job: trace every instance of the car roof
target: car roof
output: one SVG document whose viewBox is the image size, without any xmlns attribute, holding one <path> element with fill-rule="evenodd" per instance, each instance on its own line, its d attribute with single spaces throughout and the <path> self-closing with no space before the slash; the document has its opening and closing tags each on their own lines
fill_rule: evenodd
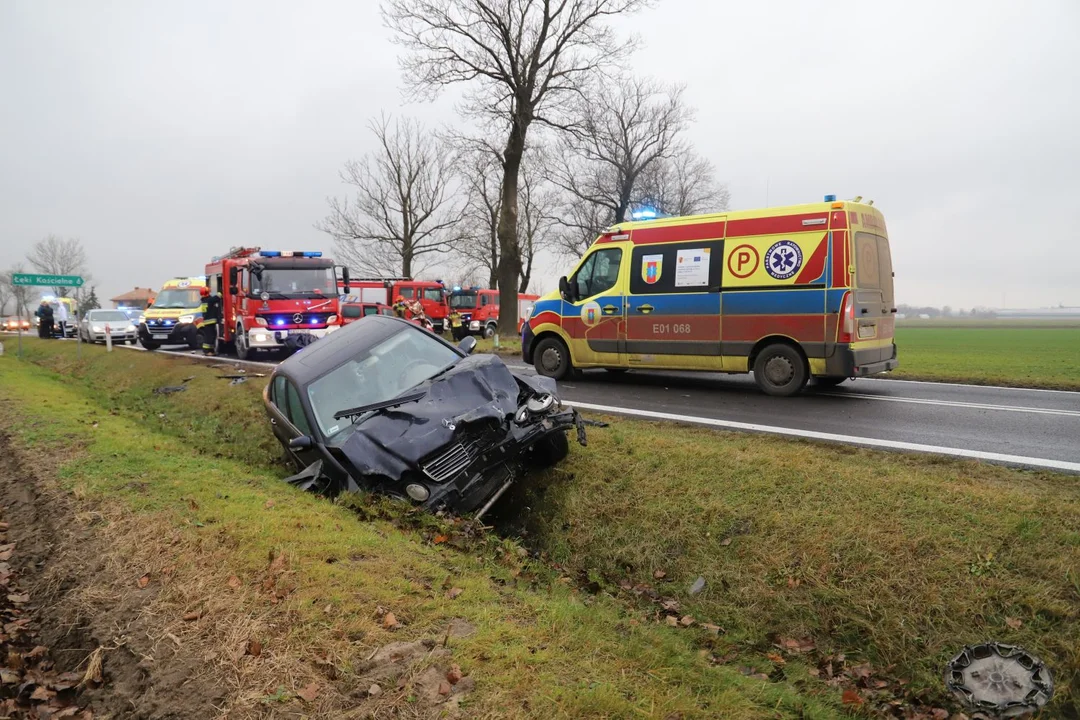
<svg viewBox="0 0 1080 720">
<path fill-rule="evenodd" d="M 373 345 L 400 331 L 403 326 L 415 332 L 427 332 L 414 323 L 398 317 L 374 314 L 366 316 L 346 325 L 304 348 L 278 365 L 273 375 L 284 375 L 301 388 L 342 364 L 357 354 L 357 345 Z M 435 336 L 441 342 L 459 352 L 455 346 Z"/>
</svg>

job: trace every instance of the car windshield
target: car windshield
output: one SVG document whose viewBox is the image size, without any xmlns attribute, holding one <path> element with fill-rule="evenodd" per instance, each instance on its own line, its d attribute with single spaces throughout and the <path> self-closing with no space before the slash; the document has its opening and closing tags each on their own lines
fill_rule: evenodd
<svg viewBox="0 0 1080 720">
<path fill-rule="evenodd" d="M 186 288 L 172 288 L 162 290 L 157 296 L 152 307 L 156 309 L 176 309 L 197 308 L 202 304 L 198 287 L 190 287 Z"/>
<path fill-rule="evenodd" d="M 361 348 L 347 362 L 311 383 L 306 390 L 318 424 L 324 436 L 330 437 L 349 427 L 351 422 L 362 422 L 369 414 L 337 420 L 333 416 L 339 411 L 392 400 L 446 369 L 463 357 L 450 346 L 412 325 L 403 325 L 399 331 L 373 345 Z"/>
<path fill-rule="evenodd" d="M 261 277 L 251 274 L 252 293 L 258 295 L 264 292 L 281 295 L 319 295 L 334 296 L 338 294 L 336 281 L 331 267 L 290 268 L 266 267 L 262 270 Z"/>
<path fill-rule="evenodd" d="M 117 310 L 102 310 L 100 311 L 91 311 L 89 314 L 89 320 L 92 322 L 130 322 L 130 320 L 124 312 Z"/>
<path fill-rule="evenodd" d="M 450 307 L 456 309 L 470 309 L 475 307 L 476 303 L 476 292 L 463 292 L 453 294 L 450 298 L 449 303 Z"/>
</svg>

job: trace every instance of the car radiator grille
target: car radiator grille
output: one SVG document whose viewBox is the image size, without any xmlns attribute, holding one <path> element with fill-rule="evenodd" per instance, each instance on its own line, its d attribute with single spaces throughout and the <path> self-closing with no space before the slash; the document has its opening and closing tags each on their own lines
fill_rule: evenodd
<svg viewBox="0 0 1080 720">
<path fill-rule="evenodd" d="M 423 465 L 423 470 L 434 482 L 441 483 L 447 481 L 468 467 L 476 458 L 480 454 L 482 447 L 479 441 L 475 440 L 461 442 L 455 442 L 448 449 L 437 455 Z"/>
</svg>

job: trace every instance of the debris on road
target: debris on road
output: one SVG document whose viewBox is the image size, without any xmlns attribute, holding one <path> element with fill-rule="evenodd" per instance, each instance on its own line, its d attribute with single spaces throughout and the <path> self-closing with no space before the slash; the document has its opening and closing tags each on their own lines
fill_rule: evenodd
<svg viewBox="0 0 1080 720">
<path fill-rule="evenodd" d="M 246 377 L 236 377 L 230 381 L 229 386 L 236 385 L 246 382 Z"/>
<path fill-rule="evenodd" d="M 604 428 L 609 427 L 610 423 L 603 421 L 587 419 L 582 419 L 582 424 L 589 426 Z"/>
<path fill-rule="evenodd" d="M 690 587 L 688 591 L 690 595 L 695 595 L 699 593 L 704 589 L 706 585 L 706 581 L 703 576 L 699 576 L 695 581 Z"/>
</svg>

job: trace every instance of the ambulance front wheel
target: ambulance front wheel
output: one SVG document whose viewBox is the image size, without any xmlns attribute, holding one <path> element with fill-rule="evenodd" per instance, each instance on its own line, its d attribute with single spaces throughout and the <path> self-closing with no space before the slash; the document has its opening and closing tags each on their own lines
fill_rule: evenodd
<svg viewBox="0 0 1080 720">
<path fill-rule="evenodd" d="M 573 370 L 568 349 L 561 339 L 554 337 L 547 337 L 539 342 L 534 351 L 534 366 L 538 374 L 559 380 L 564 378 Z"/>
<path fill-rule="evenodd" d="M 761 390 L 768 395 L 786 397 L 798 393 L 806 385 L 809 375 L 806 361 L 798 351 L 790 345 L 778 343 L 765 347 L 756 357 L 753 368 L 754 380 Z"/>
</svg>

